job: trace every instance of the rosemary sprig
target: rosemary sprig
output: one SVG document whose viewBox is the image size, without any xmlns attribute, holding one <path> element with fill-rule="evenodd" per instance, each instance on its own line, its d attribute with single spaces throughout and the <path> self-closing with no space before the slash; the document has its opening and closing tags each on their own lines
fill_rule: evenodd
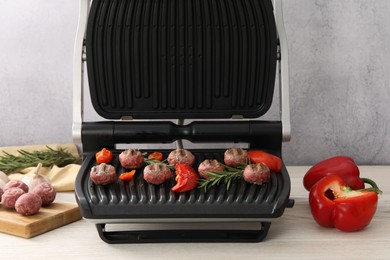
<svg viewBox="0 0 390 260">
<path fill-rule="evenodd" d="M 7 174 L 13 173 L 28 167 L 33 167 L 40 163 L 46 167 L 50 167 L 56 164 L 59 168 L 73 163 L 78 164 L 81 162 L 81 158 L 74 156 L 63 148 L 58 148 L 58 150 L 53 149 L 47 146 L 47 150 L 28 152 L 24 150 L 18 150 L 19 155 L 18 156 L 10 154 L 6 152 L 0 156 L 0 170 Z"/>
<path fill-rule="evenodd" d="M 162 161 L 157 160 L 148 158 L 147 155 L 146 151 L 145 153 L 142 153 L 144 157 L 144 161 L 146 165 L 155 164 L 165 164 L 169 169 L 174 170 L 175 166 L 176 165 L 170 164 L 169 165 L 166 159 Z"/>
<path fill-rule="evenodd" d="M 229 190 L 233 181 L 241 179 L 243 177 L 243 173 L 245 165 L 235 168 L 225 165 L 223 165 L 225 169 L 225 171 L 215 171 L 207 172 L 207 173 L 210 177 L 206 179 L 199 179 L 198 182 L 198 186 L 199 188 L 203 188 L 205 191 L 212 186 L 219 185 L 220 183 L 224 183 L 226 185 L 226 189 Z"/>
</svg>

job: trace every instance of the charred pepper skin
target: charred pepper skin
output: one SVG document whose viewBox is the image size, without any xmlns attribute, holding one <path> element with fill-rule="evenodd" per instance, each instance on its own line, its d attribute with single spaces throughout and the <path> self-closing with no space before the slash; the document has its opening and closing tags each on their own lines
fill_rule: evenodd
<svg viewBox="0 0 390 260">
<path fill-rule="evenodd" d="M 309 196 L 309 201 L 311 212 L 315 221 L 320 225 L 324 227 L 334 227 L 342 231 L 349 232 L 357 231 L 362 229 L 369 225 L 376 211 L 378 200 L 378 193 L 381 193 L 375 183 L 371 181 L 375 187 L 368 189 L 354 190 L 350 189 L 342 179 L 336 175 L 330 175 L 323 178 L 319 181 L 311 188 Z M 326 192 L 331 190 L 333 194 L 333 197 L 329 197 Z"/>
<path fill-rule="evenodd" d="M 352 158 L 348 156 L 335 156 L 319 162 L 310 168 L 305 175 L 303 179 L 303 185 L 306 190 L 310 191 L 311 187 L 318 181 L 326 176 L 333 174 L 338 175 L 351 189 L 356 190 L 364 188 L 364 181 L 360 177 L 360 172 L 358 167 Z"/>
</svg>

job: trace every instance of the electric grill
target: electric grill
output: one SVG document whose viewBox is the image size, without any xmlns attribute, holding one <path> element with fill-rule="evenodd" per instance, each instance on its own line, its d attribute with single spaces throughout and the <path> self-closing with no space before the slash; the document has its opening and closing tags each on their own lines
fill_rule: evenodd
<svg viewBox="0 0 390 260">
<path fill-rule="evenodd" d="M 204 148 L 189 149 L 196 157 L 195 169 L 205 159 L 216 159 L 222 163 L 225 149 L 214 148 L 213 143 L 245 143 L 248 149 L 264 150 L 281 157 L 282 142 L 290 139 L 287 66 L 287 49 L 283 26 L 281 0 L 81 0 L 79 23 L 75 46 L 74 67 L 74 112 L 73 135 L 76 143 L 82 143 L 83 162 L 76 179 L 75 193 L 83 218 L 96 225 L 100 238 L 109 243 L 118 243 L 226 241 L 233 242 L 260 241 L 266 237 L 272 221 L 282 216 L 286 207 L 292 207 L 294 201 L 290 199 L 290 180 L 285 165 L 280 173 L 272 173 L 271 182 L 261 185 L 255 185 L 240 181 L 234 182 L 228 191 L 223 184 L 205 190 L 196 189 L 183 193 L 172 192 L 171 188 L 175 183 L 174 178 L 162 185 L 153 185 L 144 181 L 141 168 L 131 182 L 117 182 L 107 185 L 94 185 L 89 178 L 89 172 L 96 163 L 95 153 L 105 147 L 114 152 L 113 164 L 119 173 L 124 172 L 118 160 L 119 144 L 152 144 L 176 143 L 182 148 L 182 140 L 203 144 Z M 84 72 L 87 68 L 90 94 L 93 107 L 105 120 L 90 122 L 84 121 L 83 108 Z M 276 71 L 280 90 L 280 120 L 259 120 L 269 109 L 273 99 Z M 165 158 L 172 149 L 160 149 Z M 155 150 L 149 149 L 139 149 L 146 154 Z M 186 125 L 185 120 L 192 120 Z"/>
</svg>

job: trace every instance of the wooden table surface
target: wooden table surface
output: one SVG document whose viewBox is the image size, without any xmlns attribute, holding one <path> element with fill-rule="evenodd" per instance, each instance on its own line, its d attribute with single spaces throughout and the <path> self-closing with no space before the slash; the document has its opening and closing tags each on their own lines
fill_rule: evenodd
<svg viewBox="0 0 390 260">
<path fill-rule="evenodd" d="M 383 192 L 379 199 L 377 212 L 370 225 L 362 231 L 349 233 L 341 232 L 336 229 L 322 228 L 315 223 L 311 215 L 308 203 L 308 192 L 303 188 L 302 181 L 304 175 L 309 167 L 300 166 L 288 167 L 292 183 L 291 198 L 295 200 L 294 208 L 287 208 L 282 217 L 273 222 L 265 241 L 258 243 L 174 243 L 152 244 L 107 244 L 100 239 L 94 225 L 84 220 L 81 220 L 30 239 L 22 238 L 6 234 L 0 233 L 0 259 L 40 259 L 44 258 L 49 259 L 198 259 L 241 259 L 245 260 L 254 259 L 389 259 L 390 251 L 390 166 L 360 166 L 361 176 L 375 180 Z M 56 198 L 60 200 L 75 201 L 73 193 L 62 193 Z"/>
</svg>

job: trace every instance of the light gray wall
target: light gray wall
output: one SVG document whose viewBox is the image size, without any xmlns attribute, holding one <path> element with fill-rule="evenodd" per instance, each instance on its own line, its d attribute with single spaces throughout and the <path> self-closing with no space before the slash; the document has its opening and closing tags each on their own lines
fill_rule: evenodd
<svg viewBox="0 0 390 260">
<path fill-rule="evenodd" d="M 390 90 L 389 86 L 390 72 L 390 0 L 284 0 L 284 15 L 289 47 L 292 138 L 290 142 L 284 144 L 283 153 L 285 162 L 290 165 L 311 164 L 324 158 L 339 154 L 351 155 L 359 164 L 390 164 L 390 135 L 387 130 L 390 126 Z M 72 55 L 74 38 L 77 24 L 78 4 L 77 0 L 0 0 L 0 146 L 72 142 Z M 93 119 L 95 115 L 87 110 L 87 116 Z"/>
</svg>

